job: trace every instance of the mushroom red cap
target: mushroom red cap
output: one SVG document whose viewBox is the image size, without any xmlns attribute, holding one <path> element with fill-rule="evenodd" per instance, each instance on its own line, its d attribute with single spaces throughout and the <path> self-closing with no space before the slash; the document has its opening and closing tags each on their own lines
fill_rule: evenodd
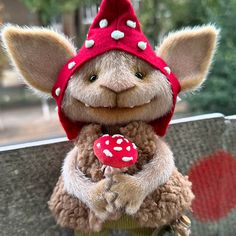
<svg viewBox="0 0 236 236">
<path fill-rule="evenodd" d="M 121 135 L 115 135 L 111 136 L 107 135 L 103 135 L 103 136 L 97 139 L 94 143 L 94 147 L 93 147 L 95 155 L 96 155 L 102 164 L 116 168 L 123 168 L 131 166 L 136 163 L 138 157 L 138 153 L 136 145 Z"/>
<path fill-rule="evenodd" d="M 60 72 L 52 91 L 52 94 L 56 101 L 58 106 L 58 112 L 61 123 L 65 130 L 69 139 L 73 139 L 77 137 L 80 130 L 84 124 L 80 122 L 72 122 L 63 112 L 61 108 L 63 98 L 68 82 L 71 77 L 83 64 L 100 55 L 112 50 L 118 50 L 126 52 L 135 56 L 149 63 L 149 64 L 163 73 L 171 84 L 173 97 L 173 105 L 170 111 L 162 117 L 151 122 L 157 134 L 161 136 L 165 134 L 174 111 L 177 96 L 180 90 L 180 84 L 166 63 L 159 57 L 156 54 L 153 50 L 148 40 L 141 30 L 139 21 L 135 13 L 130 0 L 103 0 L 101 4 L 100 10 L 89 30 L 87 39 L 84 44 L 75 57 L 70 59 L 63 67 Z"/>
</svg>

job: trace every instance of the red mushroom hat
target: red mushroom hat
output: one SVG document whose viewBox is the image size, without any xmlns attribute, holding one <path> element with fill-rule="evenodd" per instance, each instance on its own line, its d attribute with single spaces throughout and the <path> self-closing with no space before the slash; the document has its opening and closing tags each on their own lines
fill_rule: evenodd
<svg viewBox="0 0 236 236">
<path fill-rule="evenodd" d="M 123 168 L 128 167 L 136 163 L 138 157 L 138 153 L 136 145 L 129 140 L 125 138 L 121 135 L 115 135 L 111 136 L 107 134 L 106 134 L 96 140 L 93 147 L 94 153 L 98 158 L 103 165 L 110 166 L 114 168 Z"/>
<path fill-rule="evenodd" d="M 82 47 L 74 58 L 72 58 L 64 65 L 59 73 L 57 80 L 52 90 L 52 94 L 58 105 L 58 112 L 61 123 L 64 128 L 69 139 L 73 139 L 77 137 L 80 130 L 83 125 L 83 123 L 71 121 L 62 111 L 61 106 L 63 98 L 68 82 L 71 77 L 83 64 L 100 55 L 112 50 L 120 50 L 131 54 L 147 62 L 155 68 L 161 71 L 169 81 L 172 87 L 173 97 L 173 105 L 171 111 L 160 118 L 151 122 L 156 132 L 159 136 L 165 135 L 167 129 L 170 121 L 173 115 L 177 96 L 180 91 L 180 84 L 166 63 L 159 57 L 154 52 L 148 40 L 142 32 L 139 21 L 135 13 L 130 0 L 103 0 L 101 4 L 99 12 L 89 30 L 87 39 Z"/>
</svg>

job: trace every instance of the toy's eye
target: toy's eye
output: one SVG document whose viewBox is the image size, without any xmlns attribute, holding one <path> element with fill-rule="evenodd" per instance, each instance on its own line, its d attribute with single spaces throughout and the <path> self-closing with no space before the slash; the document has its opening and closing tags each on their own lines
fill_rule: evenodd
<svg viewBox="0 0 236 236">
<path fill-rule="evenodd" d="M 140 72 L 136 72 L 135 75 L 138 79 L 143 80 L 144 79 L 144 75 Z"/>
<path fill-rule="evenodd" d="M 98 76 L 96 75 L 92 75 L 91 77 L 90 75 L 89 81 L 92 82 L 96 81 L 98 78 Z"/>
</svg>

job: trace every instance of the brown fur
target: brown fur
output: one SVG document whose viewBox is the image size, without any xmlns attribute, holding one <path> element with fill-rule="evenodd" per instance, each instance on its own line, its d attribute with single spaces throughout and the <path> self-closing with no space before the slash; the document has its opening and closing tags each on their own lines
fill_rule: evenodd
<svg viewBox="0 0 236 236">
<path fill-rule="evenodd" d="M 67 155 L 63 167 L 62 175 L 49 203 L 50 207 L 58 222 L 65 226 L 92 231 L 101 231 L 102 222 L 113 215 L 113 211 L 124 212 L 133 216 L 143 226 L 155 227 L 169 222 L 190 208 L 193 197 L 189 181 L 175 170 L 172 153 L 166 144 L 154 134 L 152 128 L 144 123 L 162 116 L 172 108 L 172 94 L 170 84 L 159 71 L 154 69 L 147 63 L 127 53 L 116 51 L 110 51 L 88 62 L 80 68 L 70 81 L 63 102 L 63 110 L 67 116 L 73 120 L 94 123 L 84 127 L 75 143 L 75 148 Z M 54 32 L 40 28 L 29 29 L 10 26 L 6 26 L 2 33 L 4 44 L 15 66 L 24 77 L 27 83 L 38 90 L 49 93 L 54 85 L 59 70 L 66 61 L 75 54 L 75 48 L 66 38 Z M 160 44 L 157 54 L 164 58 L 180 80 L 182 91 L 192 90 L 200 86 L 206 77 L 216 44 L 218 31 L 212 26 L 205 26 L 185 30 L 171 34 Z M 103 133 L 121 133 L 132 141 L 138 146 L 139 158 L 137 163 L 123 174 L 114 175 L 116 182 L 111 186 L 107 187 L 107 180 L 103 179 L 103 174 L 100 169 L 101 165 L 93 153 L 93 141 Z M 145 76 L 144 80 L 140 80 L 134 76 L 136 72 L 142 72 Z M 87 80 L 93 74 L 97 74 L 99 79 L 92 83 Z"/>
<path fill-rule="evenodd" d="M 19 73 L 23 76 L 26 82 L 34 88 L 43 92 L 50 93 L 57 77 L 57 75 L 62 66 L 72 57 L 75 55 L 76 51 L 72 44 L 66 39 L 62 36 L 48 29 L 40 28 L 23 28 L 12 26 L 6 26 L 2 31 L 2 38 L 5 45 L 6 49 Z"/>
<path fill-rule="evenodd" d="M 162 186 L 145 199 L 137 213 L 133 216 L 140 226 L 155 228 L 169 223 L 176 219 L 190 209 L 192 201 L 194 197 L 191 191 L 191 182 L 189 182 L 187 177 L 182 176 L 178 171 L 174 171 L 173 174 L 167 183 Z M 75 197 L 68 194 L 65 190 L 62 178 L 60 177 L 49 202 L 49 207 L 57 221 L 61 226 L 86 232 L 92 231 L 99 232 L 102 228 L 102 226 L 105 223 L 95 216 L 85 204 Z"/>
<path fill-rule="evenodd" d="M 101 219 L 106 220 L 109 216 L 111 206 L 114 205 L 116 209 L 123 208 L 126 213 L 132 215 L 137 212 L 145 197 L 155 190 L 159 186 L 167 181 L 172 173 L 174 166 L 173 155 L 167 145 L 159 138 L 155 134 L 151 126 L 143 122 L 133 122 L 123 127 L 118 127 L 117 132 L 122 134 L 126 137 L 134 142 L 139 148 L 139 156 L 143 156 L 146 158 L 140 158 L 135 166 L 129 168 L 128 175 L 115 175 L 116 184 L 110 186 L 109 193 L 118 193 L 119 196 L 114 199 L 114 204 L 109 202 L 110 195 L 101 196 L 101 189 L 105 189 L 109 180 L 103 180 L 102 182 L 98 182 L 103 176 L 101 169 L 101 165 L 93 153 L 92 147 L 95 140 L 102 135 L 102 131 L 105 127 L 98 125 L 91 124 L 83 127 L 76 142 L 76 146 L 68 155 L 65 160 L 62 173 L 66 190 L 70 194 L 76 197 L 82 201 Z M 130 195 L 130 188 L 138 194 Z M 109 134 L 114 134 L 111 130 Z"/>
<path fill-rule="evenodd" d="M 174 170 L 170 179 L 163 186 L 158 188 L 148 195 L 142 203 L 138 211 L 132 215 L 141 226 L 150 227 L 156 227 L 170 222 L 178 217 L 187 210 L 189 210 L 193 196 L 191 189 L 191 184 L 186 177 L 183 177 L 178 171 Z M 59 223 L 64 226 L 85 231 L 97 231 L 102 229 L 103 222 L 98 218 L 94 214 L 88 207 L 79 200 L 65 192 L 63 180 L 64 179 L 60 178 L 49 203 L 50 208 Z M 129 168 L 126 173 L 132 175 L 142 170 L 145 165 L 154 157 L 157 148 L 155 144 L 155 135 L 149 130 L 145 124 L 134 122 L 125 127 L 120 128 L 121 133 L 130 139 L 134 139 L 139 149 L 139 159 L 137 164 Z M 77 156 L 77 165 L 85 174 L 89 178 L 93 181 L 101 184 L 100 180 L 102 180 L 105 188 L 105 181 L 101 170 L 101 166 L 94 154 L 92 148 L 88 146 L 88 138 L 91 144 L 100 132 L 98 130 L 98 125 L 85 128 L 77 142 L 77 146 L 84 155 L 82 156 Z M 129 180 L 127 185 L 124 184 L 126 175 L 119 174 L 114 176 L 114 180 L 123 185 L 123 194 L 120 194 L 128 203 L 131 197 L 135 203 L 136 196 L 140 195 L 141 188 L 136 188 L 136 183 Z M 98 201 L 101 209 L 106 210 L 106 198 L 111 196 L 106 196 L 105 192 L 99 187 L 93 198 L 94 201 Z M 116 189 L 116 184 L 111 189 L 112 193 L 121 189 Z M 100 200 L 102 195 L 105 200 Z M 94 129 L 93 134 L 91 129 Z"/>
<path fill-rule="evenodd" d="M 205 80 L 214 55 L 215 49 L 217 44 L 219 31 L 212 25 L 200 27 L 195 27 L 194 29 L 188 28 L 184 29 L 184 30 L 169 34 L 163 41 L 157 50 L 157 54 L 161 56 L 167 63 L 180 81 L 181 85 L 181 90 L 186 91 L 193 90 L 199 87 Z"/>
</svg>

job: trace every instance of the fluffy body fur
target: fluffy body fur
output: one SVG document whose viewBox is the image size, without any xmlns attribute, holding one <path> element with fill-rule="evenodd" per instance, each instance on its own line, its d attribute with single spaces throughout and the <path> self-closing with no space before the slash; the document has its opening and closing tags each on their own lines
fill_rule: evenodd
<svg viewBox="0 0 236 236">
<path fill-rule="evenodd" d="M 101 183 L 95 185 L 94 181 L 98 181 L 103 178 L 103 174 L 101 170 L 101 165 L 93 153 L 93 143 L 102 133 L 101 127 L 94 125 L 88 126 L 82 130 L 75 148 L 66 158 L 64 163 L 63 170 L 64 184 L 67 192 L 76 197 L 89 206 L 98 217 L 104 220 L 110 216 L 109 208 L 111 210 L 114 203 L 116 209 L 124 209 L 127 214 L 132 214 L 136 213 L 146 196 L 153 192 L 157 187 L 163 184 L 168 180 L 172 173 L 174 168 L 174 162 L 172 153 L 166 144 L 157 137 L 151 127 L 144 123 L 136 122 L 120 128 L 119 132 L 132 141 L 138 146 L 139 151 L 139 160 L 136 166 L 129 168 L 128 173 L 133 175 L 118 175 L 114 176 L 114 180 L 118 183 L 110 188 L 112 193 L 120 193 L 118 197 L 109 205 L 109 199 L 104 198 L 104 202 L 100 204 L 101 208 L 99 209 L 96 202 L 103 198 L 102 193 L 106 187 L 107 180 L 105 180 Z M 83 148 L 85 144 L 84 138 L 87 136 L 86 149 L 91 151 L 85 155 L 85 150 L 80 147 L 83 141 Z M 147 160 L 143 157 L 140 156 L 143 151 Z M 135 191 L 136 195 L 132 195 Z"/>
<path fill-rule="evenodd" d="M 65 114 L 73 120 L 96 124 L 85 126 L 75 143 L 75 148 L 69 153 L 64 162 L 62 174 L 49 203 L 51 209 L 60 224 L 73 228 L 97 231 L 101 229 L 102 222 L 116 213 L 116 218 L 125 213 L 132 215 L 142 226 L 153 227 L 170 222 L 180 214 L 189 209 L 193 196 L 191 192 L 191 185 L 188 180 L 175 170 L 172 152 L 164 142 L 155 135 L 151 127 L 144 123 L 158 118 L 169 112 L 172 107 L 172 97 L 171 86 L 164 76 L 145 62 L 124 52 L 116 51 L 110 51 L 84 64 L 77 72 L 70 81 L 65 94 L 62 107 Z M 75 54 L 75 48 L 65 37 L 47 29 L 35 28 L 21 28 L 13 26 L 6 26 L 2 31 L 2 38 L 6 49 L 15 66 L 28 84 L 37 90 L 48 93 L 51 91 L 57 77 L 58 72 L 64 63 Z M 157 54 L 163 58 L 180 80 L 183 92 L 198 88 L 204 80 L 207 74 L 217 42 L 218 31 L 211 25 L 181 31 L 170 34 L 161 44 L 157 50 Z M 115 184 L 108 186 L 100 169 L 101 165 L 93 153 L 93 141 L 103 133 L 121 133 L 134 142 L 138 146 L 139 156 L 138 163 L 125 173 L 114 176 Z M 89 82 L 89 77 L 95 74 L 99 77 L 94 83 Z M 141 72 L 144 76 L 143 81 L 135 77 L 135 72 Z"/>
<path fill-rule="evenodd" d="M 102 133 L 101 125 L 91 125 L 84 127 L 76 144 L 76 150 L 69 153 L 66 159 L 71 165 L 70 170 L 78 168 L 84 172 L 76 173 L 75 178 L 80 176 L 86 180 L 81 183 L 73 180 L 78 183 L 78 189 L 71 189 L 72 186 L 68 186 L 68 179 L 63 177 L 69 173 L 64 171 L 62 176 L 59 180 L 49 203 L 50 208 L 57 219 L 58 223 L 64 226 L 87 231 L 98 231 L 102 229 L 103 222 L 100 217 L 112 218 L 112 214 L 107 211 L 109 202 L 115 203 L 116 209 L 116 214 L 121 210 L 115 220 L 119 219 L 124 214 L 124 210 L 134 218 L 140 226 L 150 227 L 154 228 L 170 222 L 183 214 L 186 209 L 190 209 L 191 202 L 193 198 L 191 190 L 191 184 L 186 177 L 182 176 L 177 170 L 173 168 L 173 162 L 169 169 L 170 173 L 163 173 L 163 171 L 168 172 L 164 160 L 163 163 L 154 164 L 158 158 L 163 160 L 172 158 L 172 154 L 164 142 L 154 134 L 151 127 L 141 122 L 134 122 L 124 127 L 120 128 L 120 133 L 137 144 L 139 152 L 139 159 L 137 163 L 126 171 L 125 174 L 118 174 L 114 176 L 116 184 L 110 187 L 110 191 L 105 192 L 107 180 L 103 179 L 103 174 L 101 170 L 101 165 L 94 155 L 92 147 L 93 143 Z M 119 197 L 110 195 L 115 192 L 121 192 Z M 90 197 L 85 190 L 86 188 L 91 188 Z M 151 179 L 156 177 L 155 184 Z M 98 203 L 90 205 L 91 201 Z M 91 210 L 96 204 L 96 209 Z M 131 178 L 137 178 L 134 182 Z M 68 188 L 71 192 L 68 195 Z M 149 186 L 145 183 L 151 183 Z M 97 215 L 93 215 L 95 211 Z"/>
</svg>

